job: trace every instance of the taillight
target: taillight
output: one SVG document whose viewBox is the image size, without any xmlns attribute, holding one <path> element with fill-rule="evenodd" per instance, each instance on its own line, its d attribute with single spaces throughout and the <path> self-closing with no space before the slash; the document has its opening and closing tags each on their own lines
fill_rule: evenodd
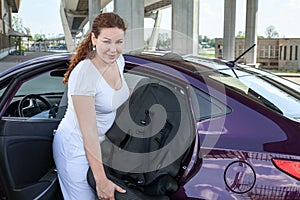
<svg viewBox="0 0 300 200">
<path fill-rule="evenodd" d="M 277 158 L 273 158 L 272 161 L 273 163 L 278 169 L 291 176 L 298 180 L 300 180 L 300 161 L 284 159 Z"/>
</svg>

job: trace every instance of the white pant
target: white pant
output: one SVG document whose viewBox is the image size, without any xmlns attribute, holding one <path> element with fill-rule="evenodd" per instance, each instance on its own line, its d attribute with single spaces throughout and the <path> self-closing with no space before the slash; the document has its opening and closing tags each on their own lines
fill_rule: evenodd
<svg viewBox="0 0 300 200">
<path fill-rule="evenodd" d="M 95 193 L 88 184 L 86 176 L 89 165 L 86 156 L 84 149 L 82 140 L 78 134 L 67 133 L 57 130 L 54 137 L 53 147 L 53 151 L 54 159 L 56 165 L 60 186 L 65 200 L 93 200 L 97 199 Z"/>
</svg>

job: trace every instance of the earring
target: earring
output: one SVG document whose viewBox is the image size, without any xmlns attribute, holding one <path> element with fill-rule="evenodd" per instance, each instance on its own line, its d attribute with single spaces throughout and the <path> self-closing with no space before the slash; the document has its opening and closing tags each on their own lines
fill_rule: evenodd
<svg viewBox="0 0 300 200">
<path fill-rule="evenodd" d="M 96 51 L 96 46 L 93 46 L 93 51 Z"/>
</svg>

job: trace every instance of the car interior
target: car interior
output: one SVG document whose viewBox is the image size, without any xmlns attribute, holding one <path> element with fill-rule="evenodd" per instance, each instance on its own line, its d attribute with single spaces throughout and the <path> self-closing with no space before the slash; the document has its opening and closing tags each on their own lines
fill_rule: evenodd
<svg viewBox="0 0 300 200">
<path fill-rule="evenodd" d="M 0 185 L 5 194 L 8 199 L 62 199 L 57 178 L 54 162 L 52 156 L 52 146 L 53 134 L 63 116 L 67 106 L 66 95 L 67 88 L 62 82 L 62 77 L 66 70 L 65 66 L 55 66 L 42 73 L 38 72 L 34 75 L 18 79 L 14 89 L 14 96 L 11 97 L 6 109 L 0 121 L 0 182 L 5 184 Z M 152 76 L 147 73 L 137 72 L 133 70 L 128 70 L 124 75 L 128 85 L 133 91 L 140 87 L 138 83 L 142 80 L 152 80 L 146 84 L 151 84 L 152 90 L 161 87 L 168 88 L 169 92 L 176 96 L 176 99 L 180 101 L 181 111 L 188 111 L 175 114 L 175 112 L 168 114 L 168 120 L 180 133 L 168 139 L 172 149 L 176 149 L 183 141 L 189 144 L 189 152 L 168 151 L 164 156 L 175 156 L 179 153 L 190 156 L 193 152 L 192 144 L 194 141 L 194 129 L 193 117 L 188 110 L 191 109 L 188 105 L 188 92 L 185 87 L 178 82 Z M 138 123 L 143 129 L 156 120 L 145 117 L 145 112 L 148 108 L 141 109 L 146 104 L 142 105 L 140 99 L 135 96 L 136 100 L 131 100 L 131 104 L 132 108 L 139 107 L 134 109 L 135 117 L 130 116 L 134 123 Z M 162 91 L 156 103 L 164 102 L 165 105 L 172 104 L 173 98 L 168 98 Z M 178 181 L 183 172 L 180 169 L 171 175 Z M 186 167 L 187 163 L 180 159 L 179 168 L 182 169 Z M 184 161 L 188 160 L 186 155 Z M 174 143 L 172 142 L 175 137 L 176 139 Z M 134 101 L 137 105 L 132 105 Z M 181 139 L 176 138 L 181 135 Z"/>
</svg>

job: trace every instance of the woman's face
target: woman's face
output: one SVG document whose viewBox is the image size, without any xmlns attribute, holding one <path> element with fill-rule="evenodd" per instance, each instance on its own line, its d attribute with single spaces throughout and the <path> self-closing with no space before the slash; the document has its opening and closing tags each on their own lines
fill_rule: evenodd
<svg viewBox="0 0 300 200">
<path fill-rule="evenodd" d="M 116 28 L 103 28 L 98 36 L 98 38 L 97 39 L 93 33 L 92 34 L 92 41 L 94 46 L 96 46 L 97 55 L 106 63 L 112 63 L 119 57 L 122 52 L 124 44 L 124 32 L 122 29 Z"/>
</svg>

